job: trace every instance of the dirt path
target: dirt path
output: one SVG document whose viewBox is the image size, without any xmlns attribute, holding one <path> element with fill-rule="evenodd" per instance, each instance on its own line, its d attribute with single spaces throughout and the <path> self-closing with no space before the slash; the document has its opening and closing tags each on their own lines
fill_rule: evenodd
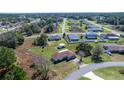
<svg viewBox="0 0 124 93">
<path fill-rule="evenodd" d="M 33 44 L 33 40 L 31 39 L 26 39 L 23 45 L 20 46 L 15 49 L 15 52 L 17 56 L 17 63 L 20 67 L 24 69 L 24 70 L 27 74 L 27 75 L 30 80 L 34 72 L 34 69 L 30 68 L 30 66 L 34 63 L 38 63 L 39 64 L 47 61 L 43 58 L 36 55 L 32 54 L 33 53 L 28 50 L 33 47 L 32 42 Z"/>
<path fill-rule="evenodd" d="M 23 71 L 26 71 L 28 78 L 31 78 L 33 73 L 32 69 L 30 69 L 30 65 L 34 62 L 31 61 L 32 57 L 32 54 L 27 50 L 32 47 L 32 40 L 27 40 L 29 39 L 25 40 L 24 44 L 20 46 L 15 49 L 15 52 L 17 56 L 17 64 L 25 70 Z"/>
</svg>

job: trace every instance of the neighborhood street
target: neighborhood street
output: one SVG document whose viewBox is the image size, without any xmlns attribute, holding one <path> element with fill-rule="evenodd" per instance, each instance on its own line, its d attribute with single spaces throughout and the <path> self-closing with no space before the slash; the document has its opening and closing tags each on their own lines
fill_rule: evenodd
<svg viewBox="0 0 124 93">
<path fill-rule="evenodd" d="M 65 23 L 67 19 L 65 17 L 63 20 L 62 31 L 62 33 L 65 33 Z"/>
<path fill-rule="evenodd" d="M 99 63 L 88 65 L 87 65 L 84 67 L 80 68 L 80 69 L 75 71 L 65 78 L 65 80 L 77 80 L 78 79 L 83 75 L 91 71 L 93 71 L 97 69 L 108 67 L 120 66 L 124 66 L 124 62 L 102 62 L 104 63 Z"/>
<path fill-rule="evenodd" d="M 110 29 L 104 26 L 105 25 L 98 24 L 92 21 L 88 21 L 90 20 L 85 19 L 86 21 L 99 27 L 103 27 L 105 29 L 110 31 L 114 34 L 116 34 L 120 36 L 121 32 L 119 32 L 115 30 Z"/>
</svg>

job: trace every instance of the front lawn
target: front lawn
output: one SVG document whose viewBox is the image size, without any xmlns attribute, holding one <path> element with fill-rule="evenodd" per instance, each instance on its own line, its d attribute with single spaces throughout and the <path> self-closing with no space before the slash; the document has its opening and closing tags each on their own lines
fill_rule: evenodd
<svg viewBox="0 0 124 93">
<path fill-rule="evenodd" d="M 104 68 L 93 71 L 95 74 L 102 78 L 106 80 L 124 80 L 124 75 L 119 73 L 119 70 L 124 70 L 124 67 L 111 67 L 107 68 Z"/>
<path fill-rule="evenodd" d="M 56 79 L 56 80 L 60 79 L 58 80 L 63 79 L 67 76 L 74 71 L 78 69 L 78 65 L 74 64 L 76 63 L 70 62 L 62 62 L 57 64 L 53 65 L 55 64 L 50 65 L 50 71 L 51 73 L 54 72 L 56 73 L 55 77 L 53 74 L 50 79 L 53 79 L 51 80 Z"/>
<path fill-rule="evenodd" d="M 63 39 L 59 41 L 57 41 L 49 42 L 49 46 L 48 44 L 43 50 L 41 47 L 35 46 L 32 48 L 31 49 L 32 53 L 36 54 L 37 55 L 42 56 L 48 60 L 49 61 L 50 71 L 51 76 L 50 79 L 64 79 L 64 77 L 65 77 L 70 73 L 77 69 L 78 69 L 78 65 L 72 62 L 64 62 L 64 61 L 57 64 L 53 64 L 50 59 L 51 59 L 52 55 L 56 52 L 61 50 L 57 49 L 57 47 L 60 43 L 64 43 L 66 46 L 65 50 L 66 49 L 70 49 L 68 50 L 74 51 L 76 46 L 76 44 L 74 45 L 73 43 L 72 45 L 65 43 L 67 42 Z"/>
</svg>

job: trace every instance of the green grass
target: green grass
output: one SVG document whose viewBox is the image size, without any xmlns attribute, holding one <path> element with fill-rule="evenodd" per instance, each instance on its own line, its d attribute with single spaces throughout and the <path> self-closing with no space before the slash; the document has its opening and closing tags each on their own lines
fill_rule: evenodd
<svg viewBox="0 0 124 93">
<path fill-rule="evenodd" d="M 108 55 L 104 53 L 104 54 L 101 55 L 102 59 L 102 62 L 110 62 L 111 61 L 111 57 Z M 91 64 L 95 63 L 91 58 L 91 56 L 87 57 L 84 57 L 83 60 L 85 64 Z"/>
<path fill-rule="evenodd" d="M 120 70 L 124 69 L 124 67 L 110 67 L 108 68 L 104 68 L 93 71 L 94 73 L 104 79 L 109 80 L 124 80 L 124 75 L 119 73 L 119 69 Z"/>
<path fill-rule="evenodd" d="M 76 63 L 68 62 L 62 62 L 57 64 L 53 65 L 55 64 L 50 65 L 51 69 L 50 67 L 51 71 L 55 71 L 58 75 L 57 79 L 63 79 L 67 76 L 74 71 L 78 69 L 78 65 L 74 64 Z"/>
<path fill-rule="evenodd" d="M 57 64 L 54 65 L 50 60 L 52 56 L 55 52 L 59 51 L 61 51 L 56 48 L 60 43 L 65 43 L 66 47 L 65 49 L 68 49 L 72 51 L 75 51 L 76 44 L 72 45 L 74 44 L 71 45 L 67 44 L 63 38 L 62 40 L 53 42 L 50 43 L 52 44 L 50 44 L 43 49 L 40 47 L 38 47 L 36 46 L 31 49 L 32 53 L 36 54 L 37 55 L 42 56 L 48 60 L 49 62 L 50 67 L 50 71 L 54 71 L 58 74 L 56 78 L 54 79 L 64 79 L 64 77 L 68 75 L 70 73 L 77 69 L 78 69 L 78 65 L 74 63 L 70 62 L 61 62 Z"/>
<path fill-rule="evenodd" d="M 61 33 L 62 31 L 62 24 L 64 23 L 60 22 L 58 26 L 58 29 L 57 33 Z"/>
<path fill-rule="evenodd" d="M 83 32 L 84 32 L 88 31 L 84 28 L 86 28 L 86 24 L 82 24 L 82 27 L 81 28 Z"/>
<path fill-rule="evenodd" d="M 86 77 L 82 76 L 82 77 L 78 79 L 80 80 L 92 80 Z"/>
<path fill-rule="evenodd" d="M 0 29 L 0 32 L 6 32 L 7 30 Z"/>
<path fill-rule="evenodd" d="M 50 60 L 52 55 L 56 52 L 60 50 L 57 49 L 57 46 L 61 43 L 65 43 L 66 45 L 66 43 L 63 39 L 59 41 L 55 41 L 51 42 L 52 43 L 48 45 L 43 49 L 40 47 L 36 46 L 31 49 L 32 52 L 36 54 L 41 55 Z"/>
</svg>

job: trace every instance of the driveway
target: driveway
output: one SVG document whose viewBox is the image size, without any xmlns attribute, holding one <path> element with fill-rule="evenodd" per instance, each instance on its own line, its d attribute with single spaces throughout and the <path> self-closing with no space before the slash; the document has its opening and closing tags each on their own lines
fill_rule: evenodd
<svg viewBox="0 0 124 93">
<path fill-rule="evenodd" d="M 93 71 L 97 69 L 109 67 L 120 66 L 124 66 L 124 62 L 102 62 L 104 63 L 99 63 L 88 65 L 84 67 L 80 68 L 80 69 L 75 71 L 65 78 L 65 80 L 74 80 L 78 79 L 83 75 L 91 71 Z"/>
<path fill-rule="evenodd" d="M 104 80 L 104 79 L 96 75 L 91 71 L 92 72 L 89 72 L 83 75 L 83 76 L 88 78 L 92 80 Z"/>
</svg>

